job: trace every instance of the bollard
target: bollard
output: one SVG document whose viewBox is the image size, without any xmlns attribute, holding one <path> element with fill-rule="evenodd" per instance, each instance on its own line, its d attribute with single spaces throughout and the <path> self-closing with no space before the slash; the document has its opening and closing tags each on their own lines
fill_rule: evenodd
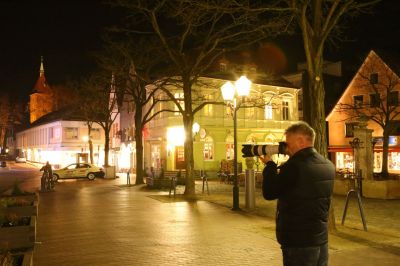
<svg viewBox="0 0 400 266">
<path fill-rule="evenodd" d="M 126 178 L 127 176 L 127 185 L 130 185 L 131 184 L 130 179 L 130 173 L 128 170 L 127 174 Z"/>
<path fill-rule="evenodd" d="M 255 207 L 255 171 L 252 169 L 247 169 L 245 172 L 245 207 L 251 209 Z"/>
</svg>

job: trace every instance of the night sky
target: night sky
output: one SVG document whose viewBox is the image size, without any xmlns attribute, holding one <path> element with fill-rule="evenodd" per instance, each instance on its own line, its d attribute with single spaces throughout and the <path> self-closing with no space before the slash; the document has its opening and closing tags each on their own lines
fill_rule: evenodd
<svg viewBox="0 0 400 266">
<path fill-rule="evenodd" d="M 102 5 L 100 0 L 72 0 L 42 1 L 0 0 L 0 91 L 18 92 L 21 96 L 26 95 L 30 92 L 39 74 L 40 56 L 44 56 L 45 63 L 46 77 L 50 84 L 61 84 L 67 80 L 83 76 L 93 68 L 93 61 L 87 53 L 101 48 L 101 33 L 103 28 L 117 23 L 119 17 L 108 6 Z M 328 54 L 325 59 L 343 60 L 359 65 L 362 58 L 372 48 L 398 50 L 400 43 L 400 23 L 398 17 L 400 13 L 400 0 L 384 0 L 376 7 L 374 15 L 364 15 L 350 22 L 346 33 L 351 42 L 341 43 L 339 47 L 328 47 Z M 292 42 L 284 39 L 277 43 L 283 50 L 291 64 L 295 65 L 296 61 L 301 60 L 302 43 Z"/>
</svg>

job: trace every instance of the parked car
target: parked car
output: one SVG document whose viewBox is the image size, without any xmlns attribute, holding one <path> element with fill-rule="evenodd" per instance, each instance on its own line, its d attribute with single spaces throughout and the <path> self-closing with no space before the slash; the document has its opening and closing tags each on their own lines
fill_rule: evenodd
<svg viewBox="0 0 400 266">
<path fill-rule="evenodd" d="M 102 168 L 96 166 L 92 164 L 84 163 L 73 163 L 61 169 L 55 170 L 53 170 L 53 176 L 54 180 L 62 179 L 75 178 L 87 177 L 89 180 L 93 180 L 97 177 L 104 177 L 105 173 Z"/>
<path fill-rule="evenodd" d="M 17 156 L 15 160 L 16 163 L 26 163 L 26 158 L 25 157 L 21 157 Z"/>
<path fill-rule="evenodd" d="M 7 166 L 6 161 L 1 161 L 0 163 L 0 167 L 6 167 Z"/>
</svg>

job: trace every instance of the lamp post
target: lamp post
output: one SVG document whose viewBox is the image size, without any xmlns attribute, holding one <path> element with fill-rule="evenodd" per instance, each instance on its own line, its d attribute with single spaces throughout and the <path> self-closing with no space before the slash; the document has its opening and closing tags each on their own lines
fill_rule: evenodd
<svg viewBox="0 0 400 266">
<path fill-rule="evenodd" d="M 239 203 L 239 193 L 238 180 L 237 157 L 237 111 L 240 107 L 245 97 L 249 95 L 251 85 L 251 81 L 244 76 L 242 76 L 235 82 L 235 86 L 229 81 L 224 84 L 221 88 L 221 92 L 224 100 L 227 101 L 227 104 L 231 109 L 233 116 L 234 138 L 234 175 L 233 198 L 233 205 L 232 210 L 240 210 Z M 235 96 L 236 93 L 239 98 L 239 101 Z M 243 99 L 240 103 L 240 96 Z"/>
</svg>

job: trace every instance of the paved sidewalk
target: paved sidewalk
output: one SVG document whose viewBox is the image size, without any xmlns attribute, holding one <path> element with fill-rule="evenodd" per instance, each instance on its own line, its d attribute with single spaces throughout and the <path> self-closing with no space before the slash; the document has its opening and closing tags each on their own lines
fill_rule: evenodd
<svg viewBox="0 0 400 266">
<path fill-rule="evenodd" d="M 40 201 L 37 234 L 37 241 L 42 243 L 35 246 L 34 265 L 281 265 L 281 252 L 274 235 L 275 226 L 273 217 L 259 215 L 253 211 L 246 210 L 239 212 L 230 211 L 231 195 L 231 186 L 210 182 L 211 195 L 198 197 L 209 201 L 202 200 L 187 202 L 178 197 L 175 199 L 166 197 L 167 191 L 150 191 L 141 186 L 126 187 L 120 184 L 126 180 L 122 178 L 114 180 L 97 179 L 93 182 L 82 180 L 58 183 L 55 192 L 40 194 Z M 351 229 L 342 227 L 339 236 L 331 236 L 330 255 L 330 265 L 372 265 L 400 265 L 400 240 L 392 235 L 390 230 L 384 234 Z M 274 202 L 263 205 L 257 200 L 257 205 L 267 213 L 274 213 Z M 351 225 L 352 219 L 350 214 L 347 222 Z M 197 184 L 199 190 L 202 184 Z"/>
</svg>

